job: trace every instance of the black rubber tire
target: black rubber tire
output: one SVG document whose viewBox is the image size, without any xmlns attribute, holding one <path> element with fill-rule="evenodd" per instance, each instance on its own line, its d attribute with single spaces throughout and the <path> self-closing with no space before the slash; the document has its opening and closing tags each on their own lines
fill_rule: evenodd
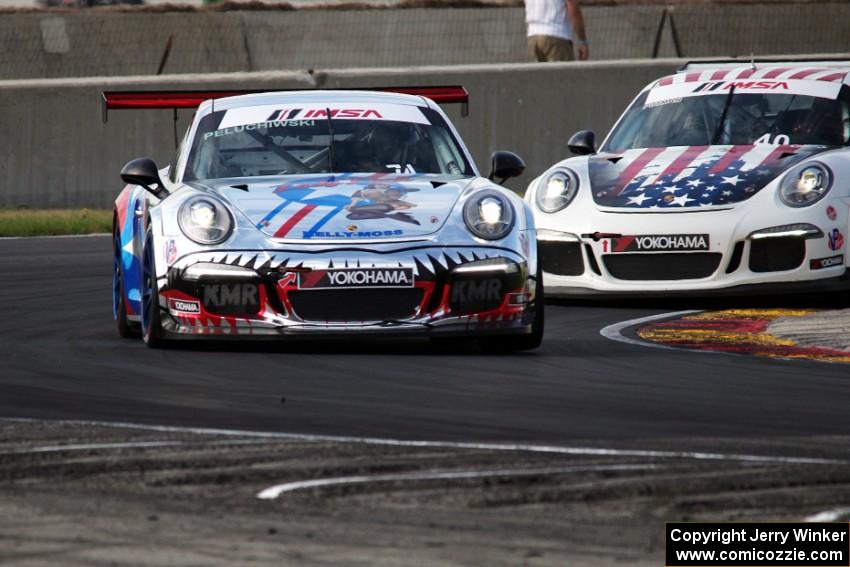
<svg viewBox="0 0 850 567">
<path fill-rule="evenodd" d="M 534 350 L 542 344 L 545 326 L 545 308 L 542 269 L 539 262 L 535 280 L 534 319 L 532 323 L 532 333 L 523 335 L 487 337 L 479 339 L 479 343 L 485 351 L 495 353 Z"/>
<path fill-rule="evenodd" d="M 116 322 L 116 327 L 118 334 L 121 338 L 138 338 L 141 334 L 141 325 L 128 319 L 126 311 L 123 268 L 120 261 L 121 253 L 120 242 L 120 238 L 118 234 L 118 225 L 115 221 L 113 231 L 113 249 L 114 269 L 113 293 L 118 295 L 113 298 L 114 317 Z"/>
<path fill-rule="evenodd" d="M 143 252 L 142 281 L 142 339 L 149 348 L 161 348 L 167 345 L 161 323 L 161 310 L 159 304 L 158 288 L 156 278 L 155 256 L 153 252 L 153 237 L 150 225 L 148 225 Z"/>
</svg>

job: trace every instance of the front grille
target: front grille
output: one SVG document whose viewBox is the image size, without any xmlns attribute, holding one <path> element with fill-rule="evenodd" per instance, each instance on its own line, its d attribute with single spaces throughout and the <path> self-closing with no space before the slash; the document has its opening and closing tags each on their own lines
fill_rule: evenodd
<svg viewBox="0 0 850 567">
<path fill-rule="evenodd" d="M 399 289 L 352 289 L 330 290 L 305 290 L 291 291 L 288 295 L 295 313 L 301 320 L 320 322 L 353 322 L 412 319 L 423 298 L 423 290 L 418 288 Z"/>
<path fill-rule="evenodd" d="M 603 255 L 602 258 L 606 269 L 614 278 L 624 280 L 675 280 L 698 279 L 709 277 L 716 271 L 723 255 L 719 253 L 699 252 L 701 253 L 638 253 L 634 254 L 624 253 Z"/>
<path fill-rule="evenodd" d="M 805 258 L 806 248 L 805 239 L 792 236 L 788 237 L 764 238 L 751 240 L 749 263 L 750 270 L 756 273 L 791 270 L 797 268 L 802 264 Z"/>
<path fill-rule="evenodd" d="M 584 273 L 584 265 L 580 243 L 576 242 L 550 241 L 538 240 L 538 252 L 542 266 L 544 271 L 551 274 L 566 276 L 577 276 Z"/>
</svg>

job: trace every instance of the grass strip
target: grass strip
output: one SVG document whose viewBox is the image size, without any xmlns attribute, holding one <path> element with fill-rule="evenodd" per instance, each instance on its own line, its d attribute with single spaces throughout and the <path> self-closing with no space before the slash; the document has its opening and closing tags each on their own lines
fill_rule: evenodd
<svg viewBox="0 0 850 567">
<path fill-rule="evenodd" d="M 74 235 L 97 233 L 109 233 L 112 229 L 112 211 L 95 209 L 0 209 L 0 237 L 17 236 Z"/>
</svg>

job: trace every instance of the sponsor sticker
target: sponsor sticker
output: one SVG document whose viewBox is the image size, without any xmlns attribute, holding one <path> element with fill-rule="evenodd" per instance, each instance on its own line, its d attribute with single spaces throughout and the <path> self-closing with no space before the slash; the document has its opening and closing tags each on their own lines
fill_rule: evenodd
<svg viewBox="0 0 850 567">
<path fill-rule="evenodd" d="M 298 273 L 298 288 L 315 290 L 322 289 L 370 288 L 404 288 L 413 287 L 414 283 L 413 268 L 345 268 L 343 269 L 319 270 Z"/>
<path fill-rule="evenodd" d="M 828 245 L 830 249 L 834 251 L 838 250 L 842 248 L 844 244 L 844 236 L 839 229 L 835 228 L 828 234 Z"/>
<path fill-rule="evenodd" d="M 471 310 L 476 310 L 475 306 L 479 304 L 498 304 L 501 300 L 503 296 L 503 281 L 499 278 L 486 278 L 480 279 L 455 281 L 452 285 L 451 306 L 457 306 Z"/>
<path fill-rule="evenodd" d="M 258 288 L 256 284 L 243 284 L 236 283 L 232 284 L 207 284 L 203 286 L 203 295 L 204 304 L 207 308 L 212 307 L 216 309 L 258 305 Z"/>
<path fill-rule="evenodd" d="M 311 127 L 315 125 L 315 121 L 309 120 L 271 120 L 254 124 L 236 125 L 205 133 L 203 139 L 206 140 L 213 137 L 217 138 L 266 128 L 293 127 Z"/>
<path fill-rule="evenodd" d="M 831 205 L 827 207 L 826 212 L 827 216 L 831 221 L 835 221 L 837 218 L 837 213 L 836 209 L 832 206 Z"/>
<path fill-rule="evenodd" d="M 844 263 L 844 259 L 843 255 L 838 255 L 830 257 L 815 259 L 810 260 L 810 270 L 817 270 L 830 267 L 842 265 Z"/>
<path fill-rule="evenodd" d="M 709 250 L 709 234 L 683 234 L 679 235 L 646 235 L 626 236 L 611 238 L 610 249 L 612 253 L 629 252 L 653 252 L 676 251 L 702 251 Z"/>
<path fill-rule="evenodd" d="M 169 310 L 174 313 L 187 314 L 200 314 L 201 310 L 200 303 L 197 301 L 169 298 L 168 303 Z"/>
<path fill-rule="evenodd" d="M 175 240 L 170 239 L 166 241 L 165 249 L 165 253 L 166 263 L 169 265 L 173 264 L 177 258 L 177 248 Z"/>
<path fill-rule="evenodd" d="M 530 252 L 530 242 L 528 237 L 525 231 L 521 231 L 519 237 L 521 249 L 525 256 L 529 256 Z"/>
<path fill-rule="evenodd" d="M 338 239 L 359 238 L 375 238 L 401 236 L 405 233 L 399 229 L 393 230 L 359 230 L 337 231 L 302 231 L 302 237 L 306 239 L 313 238 L 334 238 Z"/>
</svg>

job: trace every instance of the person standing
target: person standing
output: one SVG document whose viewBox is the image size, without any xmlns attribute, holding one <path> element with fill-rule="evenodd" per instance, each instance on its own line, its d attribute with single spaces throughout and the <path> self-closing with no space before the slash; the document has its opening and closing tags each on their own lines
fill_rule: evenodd
<svg viewBox="0 0 850 567">
<path fill-rule="evenodd" d="M 579 0 L 525 0 L 528 48 L 531 56 L 540 62 L 559 61 L 571 61 L 575 59 L 573 48 L 574 42 L 578 47 L 578 60 L 585 60 L 589 59 L 589 47 Z"/>
</svg>

